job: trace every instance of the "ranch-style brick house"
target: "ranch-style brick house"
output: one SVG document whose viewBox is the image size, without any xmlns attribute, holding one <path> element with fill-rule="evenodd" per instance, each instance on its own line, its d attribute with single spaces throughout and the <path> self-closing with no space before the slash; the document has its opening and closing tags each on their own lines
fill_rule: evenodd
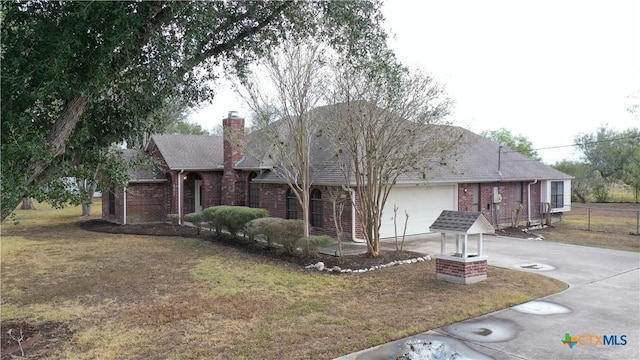
<svg viewBox="0 0 640 360">
<path fill-rule="evenodd" d="M 122 224 L 166 222 L 169 214 L 179 214 L 181 224 L 184 220 L 184 215 L 218 205 L 238 205 L 268 209 L 272 217 L 289 218 L 302 218 L 301 209 L 285 182 L 279 179 L 265 164 L 244 152 L 245 146 L 250 146 L 251 136 L 244 137 L 244 119 L 231 112 L 223 122 L 224 136 L 202 135 L 153 135 L 145 152 L 153 158 L 158 167 L 153 171 L 141 171 L 134 173 L 127 186 L 102 192 L 102 219 Z M 536 224 L 541 222 L 545 211 L 549 208 L 555 220 L 571 208 L 571 176 L 510 150 L 465 129 L 459 129 L 462 133 L 462 144 L 455 159 L 446 164 L 454 171 L 438 171 L 435 164 L 430 177 L 402 177 L 393 187 L 386 202 L 380 233 L 381 238 L 394 236 L 394 205 L 398 207 L 398 226 L 400 234 L 404 227 L 405 211 L 409 214 L 406 235 L 429 233 L 429 227 L 443 210 L 480 211 L 495 226 L 510 225 L 517 209 L 521 209 L 520 223 Z M 344 182 L 337 166 L 327 165 L 327 153 L 320 150 L 314 151 L 312 161 L 317 163 L 312 174 L 313 185 L 311 191 L 310 221 L 312 234 L 336 235 L 331 198 L 332 190 L 341 189 Z M 345 191 L 341 198 L 346 204 L 339 220 L 345 233 L 355 240 L 363 237 L 353 206 L 358 206 Z"/>
</svg>

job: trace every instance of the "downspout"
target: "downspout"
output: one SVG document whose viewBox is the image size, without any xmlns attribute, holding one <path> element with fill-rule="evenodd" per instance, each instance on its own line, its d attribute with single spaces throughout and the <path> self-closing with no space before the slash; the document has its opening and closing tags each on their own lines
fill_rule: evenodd
<svg viewBox="0 0 640 360">
<path fill-rule="evenodd" d="M 123 189 L 123 225 L 126 225 L 127 223 L 127 189 L 125 186 Z"/>
<path fill-rule="evenodd" d="M 356 236 L 356 211 L 355 192 L 353 189 L 349 189 L 350 194 L 352 201 L 352 241 L 354 242 L 361 243 L 366 242 L 362 239 L 358 239 Z"/>
<path fill-rule="evenodd" d="M 178 224 L 182 226 L 182 191 L 183 183 L 182 174 L 184 173 L 184 169 L 180 169 L 182 170 L 178 173 L 178 202 L 177 206 L 178 214 Z"/>
<path fill-rule="evenodd" d="M 527 206 L 528 222 L 528 226 L 532 225 L 531 224 L 531 185 L 533 185 L 537 183 L 538 181 L 537 179 L 532 182 L 528 184 L 527 201 Z"/>
</svg>

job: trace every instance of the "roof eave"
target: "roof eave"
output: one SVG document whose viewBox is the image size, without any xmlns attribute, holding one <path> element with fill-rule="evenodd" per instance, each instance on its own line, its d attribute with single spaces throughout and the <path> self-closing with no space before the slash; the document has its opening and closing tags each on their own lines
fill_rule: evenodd
<svg viewBox="0 0 640 360">
<path fill-rule="evenodd" d="M 169 181 L 166 179 L 132 179 L 134 180 L 129 180 L 128 183 L 161 183 Z"/>
<path fill-rule="evenodd" d="M 181 170 L 188 171 L 219 171 L 224 169 L 223 166 L 220 166 L 213 168 L 190 167 L 170 166 L 169 166 L 169 170 L 176 171 L 183 171 Z"/>
</svg>

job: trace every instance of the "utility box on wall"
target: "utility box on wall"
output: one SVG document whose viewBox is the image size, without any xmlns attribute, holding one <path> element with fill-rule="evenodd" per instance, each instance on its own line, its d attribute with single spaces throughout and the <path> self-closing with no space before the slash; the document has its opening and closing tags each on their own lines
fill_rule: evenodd
<svg viewBox="0 0 640 360">
<path fill-rule="evenodd" d="M 499 191 L 499 187 L 493 187 L 492 200 L 493 203 L 496 204 L 501 202 L 502 200 L 502 196 Z"/>
</svg>

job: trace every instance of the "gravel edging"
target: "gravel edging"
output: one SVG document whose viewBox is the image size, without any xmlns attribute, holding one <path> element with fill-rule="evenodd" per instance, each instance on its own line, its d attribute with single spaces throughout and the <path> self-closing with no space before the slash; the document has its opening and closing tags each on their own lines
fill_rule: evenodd
<svg viewBox="0 0 640 360">
<path fill-rule="evenodd" d="M 326 267 L 323 262 L 319 262 L 306 266 L 305 269 L 315 269 L 319 271 L 323 271 L 337 273 L 363 273 L 395 266 L 397 265 L 417 263 L 432 260 L 432 258 L 429 254 L 423 257 L 419 257 L 411 259 L 394 261 L 387 264 L 378 265 L 372 266 L 368 268 L 356 269 L 343 269 L 339 266 L 335 266 L 330 268 Z"/>
</svg>

